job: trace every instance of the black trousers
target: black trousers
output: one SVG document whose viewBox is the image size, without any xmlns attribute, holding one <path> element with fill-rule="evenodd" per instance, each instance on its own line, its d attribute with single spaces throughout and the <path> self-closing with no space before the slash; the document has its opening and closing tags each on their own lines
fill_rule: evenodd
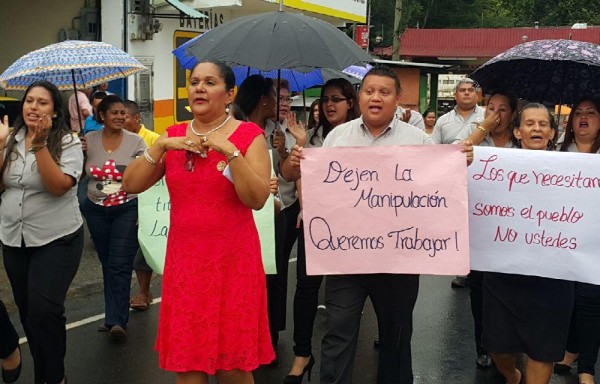
<svg viewBox="0 0 600 384">
<path fill-rule="evenodd" d="M 414 379 L 412 369 L 411 342 L 413 327 L 412 315 L 419 288 L 419 275 L 370 274 L 372 275 L 339 275 L 326 277 L 325 293 L 327 324 L 321 350 L 321 384 L 352 384 L 352 374 L 363 307 L 367 297 L 371 298 L 377 317 L 379 331 L 380 343 L 377 384 L 412 384 Z"/>
<path fill-rule="evenodd" d="M 476 351 L 478 355 L 487 354 L 487 353 L 481 344 L 482 331 L 483 327 L 482 325 L 483 311 L 483 284 L 485 272 L 479 271 L 470 271 L 468 277 L 470 293 L 470 301 L 472 314 L 474 322 L 474 331 L 475 335 Z"/>
<path fill-rule="evenodd" d="M 317 313 L 319 289 L 323 280 L 323 276 L 308 276 L 306 273 L 306 259 L 304 241 L 304 231 L 302 227 L 298 230 L 297 263 L 297 278 L 293 312 L 294 324 L 294 331 L 293 335 L 294 343 L 294 355 L 306 357 L 312 355 L 312 339 L 314 327 L 314 323 Z"/>
<path fill-rule="evenodd" d="M 281 211 L 275 220 L 276 260 L 277 275 L 267 275 L 267 292 L 269 323 L 274 346 L 277 342 L 279 331 L 285 330 L 286 326 L 287 281 L 288 276 L 289 258 L 293 246 L 297 239 L 298 233 L 296 226 L 297 217 L 300 210 L 299 202 L 295 201 L 292 205 Z"/>
<path fill-rule="evenodd" d="M 575 327 L 571 326 L 567 350 L 571 352 L 579 352 L 578 365 L 578 374 L 585 373 L 595 375 L 595 366 L 600 346 L 600 286 L 584 283 L 576 283 L 575 288 L 575 303 L 574 314 L 572 317 L 575 323 Z M 577 344 L 575 348 L 573 344 Z M 574 336 L 571 332 L 574 331 Z"/>
<path fill-rule="evenodd" d="M 14 352 L 18 345 L 18 335 L 10 319 L 6 308 L 3 302 L 0 299 L 0 359 L 4 359 Z"/>
<path fill-rule="evenodd" d="M 51 384 L 60 383 L 64 377 L 64 360 L 66 353 L 66 323 L 64 303 L 68 289 L 78 269 L 83 249 L 84 234 L 82 226 L 73 233 L 39 247 L 12 247 L 3 245 L 4 265 L 11 284 L 15 301 L 19 310 L 20 317 L 34 362 L 35 384 Z"/>
</svg>

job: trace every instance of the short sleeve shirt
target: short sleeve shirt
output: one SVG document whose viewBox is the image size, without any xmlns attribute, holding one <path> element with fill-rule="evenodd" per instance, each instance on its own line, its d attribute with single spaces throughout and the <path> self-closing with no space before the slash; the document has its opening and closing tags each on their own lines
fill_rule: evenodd
<svg viewBox="0 0 600 384">
<path fill-rule="evenodd" d="M 484 120 L 485 109 L 479 106 L 476 106 L 466 120 L 457 111 L 457 107 L 440 117 L 435 124 L 432 134 L 433 141 L 437 144 L 452 144 L 459 134 L 467 127 L 472 124 L 480 122 Z"/>
<path fill-rule="evenodd" d="M 81 91 L 77 91 L 77 102 L 74 93 L 71 97 L 70 96 L 68 105 L 70 118 L 71 130 L 78 132 L 83 131 L 84 127 L 85 120 L 83 116 L 81 116 L 81 120 L 79 120 L 79 115 L 78 111 L 77 104 L 79 105 L 79 109 L 83 109 L 88 110 L 91 116 L 93 110 L 87 95 Z"/>
<path fill-rule="evenodd" d="M 13 152 L 6 155 L 5 161 L 10 161 L 3 176 L 3 181 L 5 189 L 2 195 L 0 206 L 0 239 L 4 245 L 15 247 L 21 247 L 23 241 L 27 247 L 43 246 L 53 241 L 76 231 L 83 224 L 79 208 L 76 182 L 63 196 L 56 196 L 49 193 L 38 170 L 36 155 L 25 150 L 25 129 L 20 129 L 15 136 L 16 142 Z M 80 140 L 74 135 L 68 134 L 62 138 L 62 151 L 58 164 L 63 173 L 70 176 L 76 181 L 81 177 L 83 166 L 83 154 Z"/>
<path fill-rule="evenodd" d="M 110 153 L 105 150 L 102 140 L 102 131 L 97 131 L 91 132 L 85 136 L 87 143 L 87 155 L 86 168 L 89 178 L 87 193 L 89 199 L 94 203 L 98 205 L 109 206 L 113 206 L 125 203 L 134 199 L 138 195 L 125 193 L 122 188 L 122 176 L 127 165 L 140 156 L 147 147 L 143 139 L 138 135 L 122 129 L 123 137 L 120 146 Z"/>
<path fill-rule="evenodd" d="M 412 145 L 433 144 L 433 140 L 421 130 L 409 124 L 403 122 L 395 118 L 390 122 L 388 126 L 379 136 L 375 137 L 369 131 L 364 123 L 363 118 L 360 117 L 356 119 L 338 126 L 329 133 L 325 139 L 323 147 L 367 146 L 383 146 Z"/>
</svg>

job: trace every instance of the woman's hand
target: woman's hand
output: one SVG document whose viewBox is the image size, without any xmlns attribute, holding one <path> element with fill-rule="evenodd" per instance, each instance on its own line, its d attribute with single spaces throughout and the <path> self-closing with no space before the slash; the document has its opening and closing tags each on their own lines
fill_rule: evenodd
<svg viewBox="0 0 600 384">
<path fill-rule="evenodd" d="M 46 146 L 46 141 L 48 137 L 49 132 L 52 127 L 52 119 L 50 115 L 45 114 L 40 118 L 38 123 L 32 128 L 34 132 L 31 143 L 32 146 Z"/>
<path fill-rule="evenodd" d="M 485 129 L 486 133 L 492 131 L 499 126 L 500 122 L 500 115 L 499 111 L 491 111 L 491 114 L 484 119 L 479 125 Z"/>
<path fill-rule="evenodd" d="M 294 145 L 291 152 L 290 162 L 292 166 L 298 170 L 300 169 L 300 165 L 301 159 L 305 159 L 302 151 L 303 147 L 298 145 Z"/>
<path fill-rule="evenodd" d="M 269 185 L 270 193 L 274 195 L 277 195 L 279 188 L 278 177 L 274 176 L 273 175 L 270 179 Z"/>
<path fill-rule="evenodd" d="M 0 121 L 0 145 L 3 150 L 4 144 L 5 144 L 9 134 L 9 124 L 8 115 L 5 115 L 2 121 Z"/>
<path fill-rule="evenodd" d="M 296 119 L 296 113 L 291 111 L 288 115 L 288 128 L 293 137 L 296 139 L 296 144 L 300 146 L 304 146 L 306 141 L 307 135 L 305 127 L 302 121 L 298 122 Z"/>
<path fill-rule="evenodd" d="M 159 145 L 163 151 L 176 150 L 184 150 L 196 153 L 201 154 L 206 152 L 206 148 L 202 146 L 202 138 L 192 138 L 185 136 L 181 136 L 179 137 L 162 137 L 157 140 L 155 144 Z"/>
<path fill-rule="evenodd" d="M 468 166 L 472 163 L 474 158 L 473 149 L 473 145 L 471 141 L 467 140 L 466 140 L 462 142 L 462 143 L 464 147 L 462 150 L 466 155 L 467 165 Z"/>
<path fill-rule="evenodd" d="M 207 151 L 211 149 L 220 153 L 226 156 L 230 155 L 237 150 L 237 147 L 225 137 L 220 135 L 200 137 L 201 145 L 203 150 Z"/>
</svg>

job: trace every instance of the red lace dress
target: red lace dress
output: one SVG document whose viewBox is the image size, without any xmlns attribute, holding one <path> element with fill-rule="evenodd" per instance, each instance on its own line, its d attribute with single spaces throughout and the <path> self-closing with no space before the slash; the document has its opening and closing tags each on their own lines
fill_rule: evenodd
<svg viewBox="0 0 600 384">
<path fill-rule="evenodd" d="M 222 167 L 226 161 L 225 155 L 209 150 L 207 159 L 196 155 L 193 172 L 185 170 L 186 151 L 169 151 L 166 156 L 166 183 L 171 197 L 170 223 L 164 272 L 157 341 L 155 347 L 159 354 L 160 368 L 176 372 L 199 371 L 212 374 L 217 370 L 240 369 L 246 371 L 254 370 L 261 364 L 270 363 L 274 358 L 270 337 L 267 313 L 266 281 L 261 258 L 260 244 L 251 209 L 244 206 L 236 194 L 233 183 L 222 174 Z M 253 123 L 242 123 L 229 139 L 244 155 L 253 138 L 265 133 Z M 168 128 L 168 137 L 185 136 L 187 123 Z"/>
</svg>

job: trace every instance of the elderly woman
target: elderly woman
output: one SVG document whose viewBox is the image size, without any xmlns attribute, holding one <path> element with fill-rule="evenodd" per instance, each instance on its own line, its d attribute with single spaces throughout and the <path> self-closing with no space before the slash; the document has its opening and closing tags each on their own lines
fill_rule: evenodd
<svg viewBox="0 0 600 384">
<path fill-rule="evenodd" d="M 105 308 L 105 325 L 98 330 L 108 332 L 112 338 L 120 339 L 126 336 L 126 330 L 129 317 L 130 289 L 134 259 L 139 247 L 137 236 L 137 195 L 126 193 L 122 188 L 122 179 L 124 170 L 136 157 L 141 155 L 146 145 L 141 137 L 124 129 L 126 109 L 122 100 L 117 95 L 110 95 L 105 97 L 97 107 L 97 119 L 105 125 L 101 131 L 92 131 L 85 136 L 87 144 L 87 154 L 86 169 L 89 174 L 86 205 L 84 210 L 90 233 L 96 248 L 103 272 Z"/>
<path fill-rule="evenodd" d="M 578 358 L 577 370 L 580 384 L 594 384 L 595 366 L 600 346 L 600 286 L 586 283 L 575 283 L 575 305 L 569 332 L 569 340 L 564 359 L 555 365 L 554 370 L 557 374 L 569 371 L 573 362 Z M 559 146 L 559 151 L 599 154 L 600 150 L 600 99 L 585 98 L 576 103 L 573 107 L 568 119 L 563 141 Z"/>
<path fill-rule="evenodd" d="M 553 362 L 562 360 L 565 348 L 574 295 L 574 283 L 569 281 L 532 276 L 486 272 L 483 284 L 483 326 L 482 345 L 491 355 L 498 369 L 504 376 L 508 384 L 522 383 L 523 375 L 516 367 L 516 353 L 523 353 L 527 355 L 526 364 L 527 384 L 547 384 L 551 379 Z M 556 132 L 555 121 L 546 107 L 536 103 L 530 103 L 525 106 L 517 119 L 518 125 L 513 132 L 519 146 L 524 149 L 533 150 L 547 150 L 553 147 L 553 142 Z"/>
<path fill-rule="evenodd" d="M 261 257 L 259 240 L 252 213 L 252 209 L 260 209 L 265 203 L 269 194 L 270 163 L 263 131 L 253 123 L 241 122 L 231 117 L 227 106 L 232 102 L 235 79 L 232 69 L 219 61 L 198 63 L 190 73 L 188 97 L 194 118 L 190 122 L 173 126 L 126 169 L 123 186 L 130 193 L 138 193 L 149 188 L 165 176 L 171 200 L 170 220 L 156 348 L 159 353 L 160 368 L 176 372 L 176 382 L 206 384 L 210 375 L 215 375 L 220 383 L 254 383 L 251 371 L 273 360 L 274 355 L 269 334 L 265 277 Z"/>
<path fill-rule="evenodd" d="M 4 263 L 34 362 L 35 384 L 66 383 L 64 360 L 66 349 L 65 309 L 64 304 L 68 289 L 77 271 L 83 248 L 83 223 L 78 206 L 76 185 L 83 167 L 83 155 L 80 140 L 72 134 L 65 121 L 60 93 L 54 85 L 44 81 L 38 81 L 28 87 L 22 100 L 22 113 L 15 122 L 14 129 L 10 134 L 6 122 L 0 125 L 0 147 L 4 152 L 0 169 L 2 176 L 1 187 L 3 191 L 0 206 L 0 239 L 2 243 Z M 18 377 L 17 372 L 13 372 L 12 379 Z"/>
</svg>

